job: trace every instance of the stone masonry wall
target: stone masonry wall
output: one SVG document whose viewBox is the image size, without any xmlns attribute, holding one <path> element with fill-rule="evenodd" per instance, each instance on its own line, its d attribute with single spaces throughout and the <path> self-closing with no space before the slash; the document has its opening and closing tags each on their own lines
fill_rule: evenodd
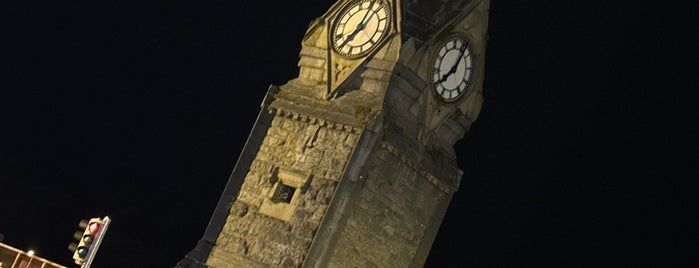
<svg viewBox="0 0 699 268">
<path fill-rule="evenodd" d="M 231 204 L 230 214 L 206 263 L 211 267 L 298 267 L 302 263 L 316 231 L 329 204 L 335 189 L 359 136 L 357 134 L 276 115 L 261 147 L 246 176 L 238 196 Z M 292 169 L 307 173 L 312 176 L 307 190 L 302 194 L 292 217 L 288 222 L 258 213 L 260 206 L 274 185 L 269 181 L 273 170 L 278 167 Z"/>
<path fill-rule="evenodd" d="M 416 169 L 416 164 L 402 158 L 400 153 L 387 143 L 382 143 L 366 161 L 367 178 L 359 191 L 338 242 L 328 267 L 411 267 L 428 228 L 437 221 L 441 222 L 441 218 L 434 215 L 438 207 L 449 200 L 449 195 L 442 189 L 426 178 L 421 170 Z"/>
</svg>

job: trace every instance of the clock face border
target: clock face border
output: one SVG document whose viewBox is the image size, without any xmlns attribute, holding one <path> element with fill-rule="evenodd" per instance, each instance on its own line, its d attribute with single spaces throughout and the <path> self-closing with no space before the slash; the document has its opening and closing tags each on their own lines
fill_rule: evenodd
<svg viewBox="0 0 699 268">
<path fill-rule="evenodd" d="M 460 100 L 470 92 L 470 88 L 473 81 L 475 69 L 475 57 L 473 48 L 468 38 L 461 34 L 453 34 L 443 38 L 432 54 L 431 61 L 431 66 L 429 75 L 430 87 L 434 94 L 434 97 L 445 103 L 454 103 Z M 438 80 L 442 79 L 441 84 L 446 82 L 455 83 L 452 77 L 444 77 L 445 72 L 440 71 L 440 67 L 446 69 L 451 64 L 448 62 L 444 62 L 445 58 L 459 56 L 460 51 L 458 47 L 454 46 L 454 41 L 460 42 L 465 46 L 463 54 L 467 55 L 466 62 L 463 62 L 464 58 L 458 59 L 454 72 L 451 76 L 459 74 L 462 76 L 457 80 L 458 84 L 450 89 L 445 89 L 444 85 L 438 86 Z M 444 90 L 453 91 L 457 91 L 457 96 L 444 97 Z M 455 60 L 451 58 L 451 63 Z M 459 65 L 463 66 L 462 70 Z"/>
<path fill-rule="evenodd" d="M 349 59 L 356 59 L 365 56 L 374 50 L 389 34 L 392 22 L 392 12 L 389 3 L 385 0 L 356 0 L 350 2 L 343 7 L 333 21 L 330 31 L 330 45 L 335 53 Z M 346 44 L 338 44 L 337 34 L 339 27 L 343 27 L 340 31 L 344 33 L 351 32 L 355 25 L 345 25 L 349 22 L 353 21 L 358 18 L 361 19 L 363 11 L 354 11 L 357 17 L 353 18 L 352 11 L 358 7 L 362 8 L 365 4 L 369 4 L 366 8 L 370 7 L 377 12 L 383 13 L 386 17 L 377 17 L 375 24 L 369 26 L 375 26 L 375 32 L 369 37 L 364 36 L 367 40 L 359 45 L 350 46 L 349 51 L 341 47 L 347 47 L 352 40 L 341 39 Z M 372 22 L 377 14 L 375 12 L 367 17 L 368 22 Z M 359 52 L 353 53 L 352 50 L 359 47 Z M 344 29 L 345 26 L 350 27 L 350 29 Z M 362 34 L 360 31 L 356 34 Z M 379 7 L 372 7 L 375 5 Z"/>
</svg>

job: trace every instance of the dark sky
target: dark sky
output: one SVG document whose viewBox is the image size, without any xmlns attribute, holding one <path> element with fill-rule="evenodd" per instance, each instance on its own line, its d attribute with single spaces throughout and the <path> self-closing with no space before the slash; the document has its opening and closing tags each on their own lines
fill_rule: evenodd
<svg viewBox="0 0 699 268">
<path fill-rule="evenodd" d="M 257 114 L 267 87 L 296 77 L 301 38 L 311 20 L 323 14 L 334 1 L 313 0 L 280 4 L 264 1 L 80 1 L 37 1 L 3 6 L 7 21 L 2 27 L 2 79 L 0 83 L 0 228 L 5 243 L 21 249 L 34 249 L 38 255 L 72 267 L 71 253 L 67 249 L 79 219 L 109 215 L 114 221 L 95 260 L 95 267 L 171 267 L 196 245 L 205 228 Z M 693 99 L 685 97 L 685 85 L 696 91 L 697 51 L 694 43 L 679 41 L 696 33 L 679 31 L 691 22 L 680 14 L 695 10 L 688 7 L 577 1 L 494 1 L 491 5 L 484 91 L 486 100 L 480 117 L 456 148 L 460 166 L 465 172 L 425 267 L 644 267 L 652 261 L 679 262 L 686 241 L 696 241 L 697 233 L 684 217 L 697 209 L 685 201 L 687 188 L 675 182 L 676 174 L 698 179 L 696 134 L 697 109 Z M 674 252 L 667 259 L 661 249 Z"/>
</svg>

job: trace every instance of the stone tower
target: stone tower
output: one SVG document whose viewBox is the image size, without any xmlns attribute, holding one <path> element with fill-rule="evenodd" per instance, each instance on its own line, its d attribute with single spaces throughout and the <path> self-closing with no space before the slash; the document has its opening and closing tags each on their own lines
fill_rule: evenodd
<svg viewBox="0 0 699 268">
<path fill-rule="evenodd" d="M 194 249 L 178 263 L 176 267 L 423 267 L 453 193 L 457 190 L 463 173 L 458 167 L 453 146 L 465 133 L 478 116 L 483 100 L 482 94 L 489 0 L 339 0 L 322 16 L 312 21 L 303 38 L 299 63 L 299 76 L 282 85 L 271 85 L 261 104 L 261 110 L 202 238 Z"/>
</svg>

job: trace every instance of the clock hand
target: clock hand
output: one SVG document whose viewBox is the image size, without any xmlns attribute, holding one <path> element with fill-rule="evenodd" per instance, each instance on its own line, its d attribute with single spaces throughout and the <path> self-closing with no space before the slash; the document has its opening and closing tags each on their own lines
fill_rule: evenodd
<svg viewBox="0 0 699 268">
<path fill-rule="evenodd" d="M 363 25 L 359 24 L 353 32 L 347 35 L 346 39 L 339 45 L 339 47 L 343 47 L 350 41 L 354 39 L 355 35 L 359 33 L 363 28 Z M 341 35 L 340 37 L 342 37 Z"/>
<path fill-rule="evenodd" d="M 370 12 L 373 16 L 373 12 L 370 11 L 372 11 L 375 1 L 371 1 L 370 5 L 367 9 L 367 11 L 364 15 L 358 26 L 357 24 L 357 28 L 355 31 L 355 35 L 356 33 L 357 32 L 363 30 L 368 22 L 367 17 L 369 14 Z M 369 18 L 371 18 L 370 15 Z"/>
<path fill-rule="evenodd" d="M 457 58 L 457 60 L 448 72 L 443 75 L 437 82 L 437 84 L 438 84 L 447 80 L 447 79 L 451 74 L 455 73 L 466 49 L 466 46 L 462 46 L 459 50 L 459 54 Z"/>
<path fill-rule="evenodd" d="M 356 32 L 360 31 L 364 29 L 368 23 L 368 22 L 374 14 L 374 12 L 372 12 L 373 7 L 376 1 L 371 1 L 370 5 L 367 9 L 367 11 L 364 15 L 360 23 L 361 24 L 357 26 L 357 30 Z M 371 16 L 367 16 L 370 14 L 371 12 Z M 361 26 L 361 30 L 360 28 Z"/>
<path fill-rule="evenodd" d="M 443 82 L 447 80 L 447 79 L 451 74 L 455 73 L 456 69 L 457 69 L 456 66 L 458 66 L 458 63 L 460 59 L 459 57 L 459 60 L 457 60 L 457 63 L 453 65 L 451 69 L 446 73 L 437 81 L 435 82 L 438 84 Z"/>
<path fill-rule="evenodd" d="M 362 19 L 355 29 L 350 33 L 347 37 L 339 46 L 342 47 L 346 45 L 349 41 L 353 40 L 355 36 L 365 28 L 368 23 L 367 16 L 370 20 L 371 16 L 368 17 L 369 13 L 372 13 L 372 17 L 373 16 L 373 12 L 371 12 L 372 9 L 375 3 L 375 1 L 371 1 L 370 5 L 367 10 L 367 11 L 362 18 Z"/>
</svg>

